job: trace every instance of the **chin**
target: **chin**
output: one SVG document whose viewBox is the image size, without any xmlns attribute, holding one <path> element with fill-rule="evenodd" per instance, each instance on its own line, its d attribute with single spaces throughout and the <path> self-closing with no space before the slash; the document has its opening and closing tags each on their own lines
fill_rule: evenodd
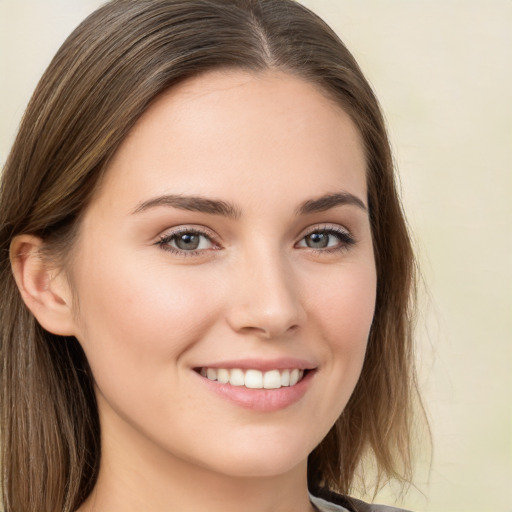
<svg viewBox="0 0 512 512">
<path fill-rule="evenodd" d="M 234 442 L 224 453 L 221 459 L 216 461 L 215 467 L 210 467 L 216 471 L 232 477 L 253 478 L 273 477 L 288 473 L 302 465 L 306 466 L 309 453 L 314 447 L 308 450 L 306 442 L 297 439 L 292 443 L 288 437 L 280 440 L 276 439 L 252 443 L 246 442 L 237 446 Z"/>
</svg>

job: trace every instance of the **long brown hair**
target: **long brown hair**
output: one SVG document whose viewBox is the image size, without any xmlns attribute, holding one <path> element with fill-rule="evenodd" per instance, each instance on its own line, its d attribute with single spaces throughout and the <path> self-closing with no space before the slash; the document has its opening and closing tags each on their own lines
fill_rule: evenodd
<svg viewBox="0 0 512 512">
<path fill-rule="evenodd" d="M 360 131 L 366 150 L 369 205 L 378 279 L 376 309 L 362 375 L 344 412 L 321 444 L 311 453 L 307 470 L 310 489 L 326 488 L 349 493 L 362 458 L 373 454 L 379 477 L 408 478 L 410 469 L 410 440 L 411 402 L 416 393 L 411 336 L 411 298 L 414 282 L 414 260 L 395 184 L 389 144 L 377 100 L 351 54 L 325 22 L 293 0 L 114 0 L 90 15 L 65 41 L 37 86 L 4 169 L 0 191 L 0 223 L 1 471 L 4 511 L 72 511 L 79 507 L 95 485 L 100 461 L 100 426 L 89 367 L 77 339 L 55 336 L 39 326 L 23 302 L 12 275 L 8 250 L 14 236 L 25 233 L 43 238 L 45 255 L 64 265 L 83 213 L 110 158 L 135 122 L 161 92 L 179 82 L 212 69 L 237 68 L 254 71 L 280 69 L 314 83 L 338 102 L 350 115 Z"/>
</svg>

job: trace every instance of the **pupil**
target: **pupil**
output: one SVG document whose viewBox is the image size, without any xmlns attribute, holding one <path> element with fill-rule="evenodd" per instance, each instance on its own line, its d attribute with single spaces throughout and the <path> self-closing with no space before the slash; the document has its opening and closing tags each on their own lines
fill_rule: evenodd
<svg viewBox="0 0 512 512">
<path fill-rule="evenodd" d="M 327 247 L 329 239 L 327 234 L 323 233 L 312 233 L 312 234 L 308 236 L 309 241 L 308 246 L 312 248 L 323 248 Z"/>
<path fill-rule="evenodd" d="M 177 248 L 185 250 L 192 250 L 196 249 L 199 245 L 200 240 L 198 235 L 192 234 L 182 234 L 177 238 L 176 242 Z"/>
</svg>

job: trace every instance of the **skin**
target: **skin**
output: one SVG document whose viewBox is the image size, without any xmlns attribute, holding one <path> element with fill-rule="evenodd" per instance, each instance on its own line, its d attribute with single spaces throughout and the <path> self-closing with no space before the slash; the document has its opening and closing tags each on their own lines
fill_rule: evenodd
<svg viewBox="0 0 512 512">
<path fill-rule="evenodd" d="M 306 484 L 307 457 L 336 421 L 350 397 L 360 373 L 375 305 L 376 276 L 367 204 L 364 151 L 358 131 L 347 114 L 314 86 L 277 70 L 258 74 L 216 71 L 187 81 L 163 94 L 139 120 L 114 157 L 84 217 L 68 274 L 74 287 L 58 282 L 62 304 L 69 306 L 68 330 L 79 339 L 89 360 L 95 380 L 102 431 L 102 462 L 97 486 L 80 511 L 238 511 L 266 511 L 311 511 Z M 269 411 L 244 407 L 213 392 L 193 368 L 239 359 L 271 361 L 289 357 L 304 360 L 314 369 L 302 396 L 288 406 Z M 141 207 L 144 203 L 168 194 L 206 198 L 231 204 L 235 215 L 191 211 L 163 204 Z M 331 194 L 351 194 L 363 204 L 336 204 L 322 211 L 296 213 L 302 204 Z M 176 230 L 203 230 L 198 251 L 176 251 Z M 329 241 L 326 248 L 309 247 L 312 232 Z M 329 229 L 349 233 L 355 243 L 349 244 Z"/>
</svg>

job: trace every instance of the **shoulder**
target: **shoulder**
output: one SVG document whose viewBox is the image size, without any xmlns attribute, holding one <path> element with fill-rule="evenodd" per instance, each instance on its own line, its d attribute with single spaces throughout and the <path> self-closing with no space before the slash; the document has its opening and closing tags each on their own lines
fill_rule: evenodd
<svg viewBox="0 0 512 512">
<path fill-rule="evenodd" d="M 353 498 L 337 494 L 333 492 L 324 490 L 317 496 L 311 496 L 311 501 L 316 508 L 321 512 L 407 512 L 405 510 L 389 506 L 372 504 L 366 503 L 360 500 Z"/>
</svg>

